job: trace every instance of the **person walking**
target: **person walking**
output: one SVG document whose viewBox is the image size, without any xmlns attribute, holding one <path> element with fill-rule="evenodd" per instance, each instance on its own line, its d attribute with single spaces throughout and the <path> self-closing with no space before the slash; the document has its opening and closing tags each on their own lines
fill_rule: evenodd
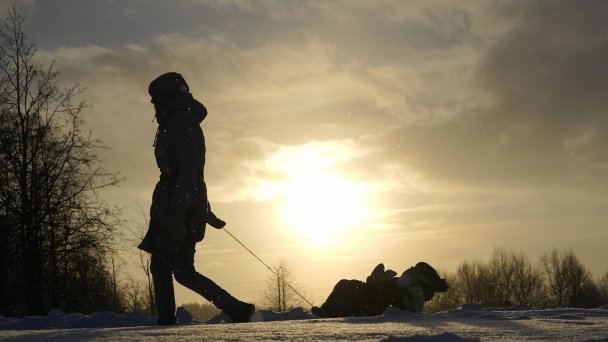
<svg viewBox="0 0 608 342">
<path fill-rule="evenodd" d="M 153 279 L 158 325 L 172 325 L 176 324 L 173 276 L 177 282 L 199 294 L 225 312 L 234 323 L 249 322 L 255 310 L 255 305 L 238 300 L 210 279 L 197 272 L 194 267 L 195 244 L 204 239 L 206 224 L 218 229 L 223 228 L 226 223 L 214 215 L 208 200 L 204 176 L 205 156 L 206 150 L 204 136 L 200 125 L 207 115 L 207 111 L 202 103 L 194 99 L 184 78 L 177 72 L 169 72 L 159 76 L 150 83 L 148 90 L 154 109 L 158 127 L 154 143 L 154 152 L 157 165 L 160 171 L 160 178 L 153 192 L 149 228 L 138 248 L 152 254 L 150 267 Z"/>
</svg>

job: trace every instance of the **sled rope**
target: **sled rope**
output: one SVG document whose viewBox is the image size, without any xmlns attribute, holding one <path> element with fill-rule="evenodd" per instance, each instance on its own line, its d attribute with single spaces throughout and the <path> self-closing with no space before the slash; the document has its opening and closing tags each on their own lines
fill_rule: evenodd
<svg viewBox="0 0 608 342">
<path fill-rule="evenodd" d="M 286 281 L 270 267 L 246 246 L 237 238 L 224 227 L 222 229 L 244 248 L 259 261 L 270 271 L 285 284 L 296 294 L 309 305 L 313 308 L 313 304 L 312 304 Z"/>
</svg>

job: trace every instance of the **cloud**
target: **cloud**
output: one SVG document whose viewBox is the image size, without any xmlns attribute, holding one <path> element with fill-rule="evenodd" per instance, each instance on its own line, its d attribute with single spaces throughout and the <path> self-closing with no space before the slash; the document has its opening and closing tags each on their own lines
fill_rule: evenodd
<svg viewBox="0 0 608 342">
<path fill-rule="evenodd" d="M 606 43 L 605 33 L 602 27 L 601 15 L 605 14 L 607 6 L 574 6 L 566 2 L 558 2 L 554 5 L 538 6 L 530 10 L 522 24 L 505 35 L 487 54 L 480 73 L 486 76 L 483 80 L 485 85 L 521 101 L 521 107 L 528 109 L 539 107 L 534 112 L 538 115 L 548 115 L 546 109 L 552 110 L 552 106 L 560 107 L 564 104 L 569 105 L 573 100 L 576 108 L 583 103 L 596 104 L 598 97 L 596 91 L 604 90 L 605 84 L 601 81 L 606 71 L 597 67 L 605 55 Z M 527 96 L 526 90 L 535 90 Z M 582 112 L 583 115 L 594 114 Z"/>
<path fill-rule="evenodd" d="M 258 138 L 238 138 L 230 144 L 226 139 L 216 139 L 214 145 L 217 149 L 213 152 L 219 155 L 231 155 L 235 159 L 221 159 L 215 162 L 207 178 L 212 179 L 214 183 L 209 185 L 216 201 L 232 202 L 239 201 L 262 201 L 282 196 L 282 192 L 293 176 L 301 174 L 308 174 L 331 173 L 348 168 L 349 163 L 353 160 L 364 158 L 366 151 L 358 147 L 354 142 L 349 140 L 317 141 L 312 141 L 302 145 L 288 146 L 268 143 Z M 360 182 L 367 180 L 355 179 Z M 348 171 L 341 174 L 348 175 Z M 320 187 L 319 192 L 324 191 Z"/>
<path fill-rule="evenodd" d="M 185 75 L 196 97 L 205 103 L 210 113 L 204 124 L 208 147 L 208 175 L 236 199 L 248 198 L 259 182 L 256 178 L 265 179 L 276 176 L 276 172 L 262 170 L 269 165 L 264 161 L 276 152 L 314 140 L 332 140 L 349 136 L 353 132 L 363 132 L 380 120 L 389 116 L 371 116 L 355 107 L 362 102 L 374 101 L 373 89 L 347 70 L 343 71 L 321 56 L 310 62 L 306 54 L 318 53 L 323 47 L 311 42 L 308 47 L 295 50 L 278 46 L 269 48 L 241 51 L 220 37 L 193 40 L 175 34 L 158 37 L 153 43 L 127 46 L 117 49 L 90 46 L 61 48 L 54 51 L 40 51 L 38 59 L 48 65 L 54 59 L 66 83 L 79 82 L 87 86 L 85 98 L 92 106 L 85 113 L 89 125 L 112 150 L 102 153 L 111 165 L 122 171 L 134 196 L 145 199 L 157 174 L 152 157 L 152 144 L 156 124 L 152 122 L 152 110 L 146 91 L 149 80 L 167 70 L 177 70 Z"/>
<path fill-rule="evenodd" d="M 463 189 L 488 188 L 504 191 L 537 190 L 548 186 L 566 192 L 575 189 L 605 189 L 605 177 L 600 170 L 605 169 L 607 148 L 605 107 L 608 90 L 605 80 L 608 69 L 601 67 L 608 54 L 608 47 L 601 18 L 608 6 L 596 2 L 581 7 L 565 2 L 548 3 L 536 2 L 529 5 L 511 3 L 500 7 L 488 6 L 482 16 L 473 17 L 473 26 L 489 17 L 501 17 L 496 11 L 507 8 L 506 13 L 517 13 L 518 20 L 500 20 L 511 25 L 500 36 L 493 32 L 478 49 L 476 55 L 462 54 L 463 62 L 460 68 L 446 68 L 446 60 L 437 55 L 421 54 L 435 57 L 424 63 L 416 63 L 417 68 L 436 63 L 444 66 L 428 76 L 438 75 L 435 83 L 433 77 L 423 78 L 414 87 L 401 89 L 399 93 L 406 94 L 406 108 L 416 120 L 402 120 L 395 125 L 385 128 L 378 134 L 371 134 L 366 142 L 378 148 L 378 160 L 399 160 L 401 167 L 415 170 L 421 177 L 446 187 Z M 424 120 L 428 112 L 430 120 Z"/>
<path fill-rule="evenodd" d="M 566 1 L 552 2 L 533 2 L 525 6 L 521 21 L 485 52 L 476 75 L 481 85 L 496 100 L 485 119 L 479 121 L 500 137 L 498 142 L 503 144 L 503 155 L 530 159 L 529 174 L 547 175 L 556 174 L 563 176 L 562 180 L 575 182 L 583 177 L 592 182 L 589 165 L 605 164 L 608 159 L 608 138 L 605 133 L 608 128 L 608 120 L 605 114 L 608 70 L 602 66 L 608 57 L 608 42 L 602 18 L 608 13 L 608 6 L 602 2 L 587 2 L 575 5 Z M 537 165 L 544 161 L 546 165 Z"/>
<path fill-rule="evenodd" d="M 313 144 L 320 146 L 319 157 L 328 152 L 350 156 L 331 167 L 356 181 L 373 184 L 377 213 L 386 229 L 450 229 L 459 224 L 486 224 L 517 216 L 531 220 L 555 214 L 552 210 L 576 214 L 595 212 L 606 202 L 607 139 L 605 110 L 607 45 L 602 21 L 607 7 L 598 1 L 575 5 L 567 2 L 513 2 L 456 4 L 448 1 L 420 2 L 342 2 L 304 1 L 298 7 L 285 2 L 264 2 L 262 6 L 252 6 L 247 2 L 210 2 L 184 1 L 172 8 L 172 15 L 206 9 L 218 17 L 193 22 L 186 14 L 182 22 L 135 43 L 65 46 L 41 51 L 41 61 L 56 60 L 66 82 L 79 82 L 87 87 L 86 97 L 93 106 L 86 114 L 91 127 L 112 149 L 104 155 L 110 166 L 122 171 L 128 179 L 120 190 L 139 200 L 148 200 L 157 175 L 151 146 L 156 128 L 146 91 L 149 80 L 170 69 L 184 74 L 196 96 L 208 107 L 209 115 L 203 124 L 208 146 L 206 174 L 212 199 L 225 203 L 259 200 L 259 186 L 283 181 L 287 174 L 276 161 L 279 156 L 296 155 Z M 132 1 L 130 13 L 137 16 L 141 31 L 153 24 L 154 14 Z"/>
</svg>

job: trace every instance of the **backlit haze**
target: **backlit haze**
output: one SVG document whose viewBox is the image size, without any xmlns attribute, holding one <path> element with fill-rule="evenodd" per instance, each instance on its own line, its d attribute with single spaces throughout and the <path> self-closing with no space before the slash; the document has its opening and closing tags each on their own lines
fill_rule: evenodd
<svg viewBox="0 0 608 342">
<path fill-rule="evenodd" d="M 18 10 L 27 17 L 26 30 L 37 44 L 41 63 L 55 62 L 66 85 L 78 83 L 87 88 L 83 98 L 92 106 L 83 113 L 88 127 L 111 149 L 99 151 L 109 171 L 118 171 L 125 179 L 120 186 L 102 193 L 105 200 L 121 207 L 132 228 L 143 221 L 140 207 L 147 212 L 158 175 L 152 145 L 157 125 L 147 91 L 148 83 L 164 71 L 182 72 L 196 98 L 205 104 L 209 113 L 203 124 L 207 147 L 206 180 L 213 212 L 228 222 L 227 228 L 269 265 L 284 259 L 291 265 L 295 280 L 320 305 L 339 278 L 363 279 L 379 261 L 400 273 L 421 259 L 449 273 L 465 260 L 488 260 L 495 247 L 527 253 L 533 263 L 551 248 L 571 248 L 596 277 L 608 272 L 608 114 L 608 1 L 325 1 L 151 0 L 105 1 L 31 0 L 16 2 Z M 204 242 L 197 245 L 196 268 L 242 300 L 258 301 L 270 272 L 227 234 L 209 227 Z M 176 286 L 177 302 L 203 301 L 191 291 Z M 138 270 L 128 264 L 123 267 L 135 278 Z M 3 14 L 13 2 L 1 0 Z"/>
</svg>

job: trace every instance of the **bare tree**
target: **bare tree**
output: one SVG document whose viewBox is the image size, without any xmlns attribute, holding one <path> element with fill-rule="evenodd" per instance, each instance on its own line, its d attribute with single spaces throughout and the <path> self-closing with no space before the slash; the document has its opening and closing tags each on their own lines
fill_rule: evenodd
<svg viewBox="0 0 608 342">
<path fill-rule="evenodd" d="M 475 303 L 489 306 L 494 304 L 492 284 L 490 280 L 490 273 L 488 267 L 480 262 L 476 261 L 470 262 L 465 261 L 458 267 L 457 272 L 458 282 L 460 286 L 461 299 L 465 303 Z"/>
<path fill-rule="evenodd" d="M 114 312 L 125 312 L 125 297 L 120 285 L 119 274 L 120 264 L 117 264 L 117 259 L 115 253 L 111 251 L 110 256 L 110 260 L 109 267 L 110 265 L 111 285 L 111 305 L 109 309 Z"/>
<path fill-rule="evenodd" d="M 141 280 L 137 280 L 131 277 L 130 277 L 123 281 L 121 289 L 122 297 L 124 301 L 125 305 L 125 310 L 128 312 L 133 312 L 137 311 L 142 312 L 150 312 L 149 309 L 150 309 L 146 291 L 145 292 L 146 286 Z"/>
<path fill-rule="evenodd" d="M 559 250 L 555 249 L 550 252 L 544 254 L 541 258 L 541 265 L 546 277 L 546 283 L 554 305 L 564 305 L 584 307 L 595 306 L 599 299 L 599 291 L 591 279 L 589 272 L 585 268 L 571 250 Z"/>
<path fill-rule="evenodd" d="M 150 265 L 151 259 L 149 254 L 141 250 L 138 250 L 139 262 L 140 267 L 144 274 L 146 278 L 146 280 L 144 284 L 146 297 L 146 303 L 145 310 L 151 313 L 156 313 L 155 296 L 153 283 Z"/>
<path fill-rule="evenodd" d="M 24 18 L 13 8 L 0 26 L 0 240 L 2 244 L 0 254 L 0 306 L 3 314 L 17 315 L 46 313 L 50 307 L 60 307 L 66 310 L 74 310 L 102 302 L 91 297 L 101 296 L 102 287 L 109 284 L 106 254 L 111 249 L 115 226 L 120 222 L 117 209 L 104 203 L 98 196 L 99 190 L 117 184 L 117 174 L 105 172 L 95 150 L 102 147 L 99 141 L 83 130 L 84 123 L 81 116 L 86 103 L 75 101 L 83 92 L 77 85 L 63 89 L 58 86 L 59 74 L 52 63 L 48 68 L 34 62 L 36 49 L 24 32 Z"/>
<path fill-rule="evenodd" d="M 511 292 L 512 303 L 526 307 L 540 307 L 543 303 L 543 297 L 542 292 L 544 288 L 542 275 L 538 269 L 533 267 L 526 255 L 522 253 L 520 254 L 512 254 L 511 259 L 511 274 L 513 282 Z"/>
<path fill-rule="evenodd" d="M 598 281 L 598 289 L 600 297 L 601 302 L 600 303 L 604 304 L 608 304 L 608 272 L 606 272 Z"/>
<path fill-rule="evenodd" d="M 487 280 L 491 285 L 491 301 L 487 304 L 493 306 L 504 307 L 513 306 L 512 294 L 514 291 L 515 284 L 513 275 L 514 273 L 514 265 L 512 255 L 503 249 L 495 249 L 492 255 L 488 268 Z"/>
<path fill-rule="evenodd" d="M 153 282 L 150 266 L 151 262 L 151 258 L 150 254 L 134 247 L 140 242 L 141 242 L 146 232 L 149 222 L 149 218 L 142 207 L 138 206 L 143 219 L 143 220 L 136 224 L 136 229 L 127 228 L 130 232 L 131 236 L 124 240 L 129 244 L 125 247 L 135 259 L 135 263 L 137 268 L 142 271 L 142 272 L 145 277 L 145 282 L 141 283 L 145 294 L 145 311 L 152 313 L 155 313 L 155 302 Z"/>
<path fill-rule="evenodd" d="M 266 287 L 262 299 L 263 306 L 274 311 L 287 311 L 297 307 L 302 307 L 306 305 L 306 301 L 299 296 L 301 295 L 309 301 L 306 294 L 297 284 L 295 279 L 292 274 L 291 268 L 285 259 L 281 259 L 278 265 L 274 269 L 275 274 L 269 276 L 266 283 Z"/>
<path fill-rule="evenodd" d="M 454 282 L 457 288 L 452 287 L 451 291 L 460 294 L 462 302 L 477 303 L 486 306 L 502 307 L 516 305 L 520 305 L 528 307 L 537 307 L 543 304 L 543 292 L 544 287 L 542 275 L 538 269 L 534 268 L 525 255 L 507 251 L 503 249 L 496 249 L 493 253 L 490 261 L 487 265 L 480 262 L 465 262 L 459 266 Z"/>
<path fill-rule="evenodd" d="M 432 300 L 425 305 L 425 310 L 433 312 L 453 308 L 464 303 L 476 303 L 485 306 L 501 306 L 520 305 L 530 308 L 542 308 L 553 307 L 557 305 L 568 305 L 582 307 L 595 307 L 608 303 L 608 272 L 596 282 L 593 282 L 589 273 L 571 251 L 561 250 L 554 250 L 543 255 L 538 267 L 532 266 L 525 254 L 496 249 L 488 265 L 477 261 L 469 262 L 465 261 L 458 268 L 456 274 L 444 276 L 450 286 L 450 290 L 444 293 L 436 294 Z"/>
<path fill-rule="evenodd" d="M 488 282 L 492 283 L 491 290 L 493 299 L 491 305 L 502 307 L 516 305 L 529 306 L 539 304 L 540 298 L 540 292 L 543 287 L 542 276 L 539 271 L 535 270 L 524 254 L 518 254 L 498 248 L 494 251 L 490 262 L 488 265 Z"/>
</svg>

